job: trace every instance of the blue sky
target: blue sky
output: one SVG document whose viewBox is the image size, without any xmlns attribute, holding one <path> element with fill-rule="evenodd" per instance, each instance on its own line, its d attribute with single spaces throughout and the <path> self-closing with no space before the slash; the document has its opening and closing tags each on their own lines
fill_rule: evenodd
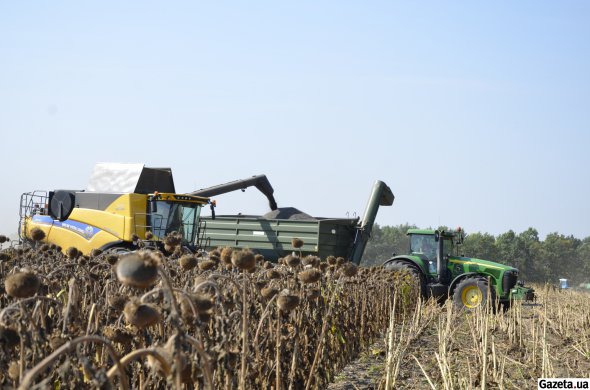
<svg viewBox="0 0 590 390">
<path fill-rule="evenodd" d="M 293 206 L 315 216 L 337 217 L 362 213 L 374 179 L 385 180 L 397 196 L 393 207 L 381 210 L 376 221 L 384 226 L 408 222 L 424 227 L 442 224 L 495 234 L 534 227 L 543 235 L 554 231 L 583 238 L 590 235 L 589 177 L 590 115 L 590 3 L 583 1 L 413 2 L 375 1 L 275 2 L 111 1 L 89 2 L 59 1 L 0 3 L 0 121 L 2 181 L 0 196 L 0 233 L 15 233 L 20 193 L 36 189 L 85 188 L 95 162 L 143 162 L 150 166 L 171 166 L 179 193 L 257 174 L 268 174 L 280 206 Z M 218 213 L 267 213 L 265 199 L 254 190 L 218 197 Z"/>
</svg>

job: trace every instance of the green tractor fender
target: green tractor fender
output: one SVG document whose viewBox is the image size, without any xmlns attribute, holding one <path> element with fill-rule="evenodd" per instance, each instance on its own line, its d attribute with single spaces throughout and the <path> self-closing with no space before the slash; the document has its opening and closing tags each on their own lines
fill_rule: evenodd
<svg viewBox="0 0 590 390">
<path fill-rule="evenodd" d="M 421 272 L 425 278 L 427 274 L 427 267 L 423 260 L 416 256 L 396 256 L 384 262 L 383 265 L 386 269 L 390 265 L 396 263 L 405 263 L 415 267 Z"/>
<path fill-rule="evenodd" d="M 448 290 L 448 296 L 452 296 L 455 286 L 462 280 L 469 277 L 476 276 L 485 277 L 487 280 L 488 276 L 492 281 L 492 286 L 489 287 L 495 289 L 496 284 L 496 280 L 493 275 L 483 272 L 468 272 L 459 275 L 454 278 L 449 285 Z"/>
</svg>

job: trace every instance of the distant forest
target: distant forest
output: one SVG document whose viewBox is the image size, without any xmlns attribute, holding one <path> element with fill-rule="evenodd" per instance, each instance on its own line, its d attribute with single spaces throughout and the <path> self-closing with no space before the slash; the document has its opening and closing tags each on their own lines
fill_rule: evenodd
<svg viewBox="0 0 590 390">
<path fill-rule="evenodd" d="M 537 230 L 532 227 L 520 233 L 516 233 L 511 230 L 497 236 L 486 233 L 468 233 L 460 250 L 461 255 L 498 262 L 518 268 L 520 272 L 519 279 L 532 282 L 544 282 L 557 283 L 559 278 L 569 278 L 572 286 L 582 283 L 590 283 L 590 236 L 582 239 L 551 232 L 544 240 L 540 240 Z M 409 241 L 406 235 L 407 230 L 416 227 L 412 225 L 382 226 L 375 225 L 364 255 L 362 264 L 366 266 L 380 264 L 391 257 L 392 253 L 401 254 L 408 253 Z"/>
</svg>

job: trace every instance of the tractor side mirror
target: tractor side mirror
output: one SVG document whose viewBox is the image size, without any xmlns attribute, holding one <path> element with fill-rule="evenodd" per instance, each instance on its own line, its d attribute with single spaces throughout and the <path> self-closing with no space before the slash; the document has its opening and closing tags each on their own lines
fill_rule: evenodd
<svg viewBox="0 0 590 390">
<path fill-rule="evenodd" d="M 215 220 L 216 215 L 215 214 L 216 200 L 211 200 L 210 203 L 211 216 L 212 220 Z M 242 191 L 244 191 L 243 189 Z"/>
<path fill-rule="evenodd" d="M 435 241 L 438 242 L 440 238 L 440 232 L 437 230 L 435 230 L 434 235 Z"/>
<path fill-rule="evenodd" d="M 157 211 L 157 202 L 154 200 L 153 199 L 150 203 L 150 212 L 152 213 L 156 213 Z"/>
</svg>

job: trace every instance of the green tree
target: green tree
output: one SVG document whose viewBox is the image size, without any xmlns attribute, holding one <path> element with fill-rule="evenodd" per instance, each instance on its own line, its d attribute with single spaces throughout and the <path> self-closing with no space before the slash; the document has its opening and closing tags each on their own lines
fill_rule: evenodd
<svg viewBox="0 0 590 390">
<path fill-rule="evenodd" d="M 585 237 L 581 242 L 577 249 L 577 255 L 580 269 L 579 275 L 580 283 L 590 283 L 590 237 Z"/>
<path fill-rule="evenodd" d="M 499 235 L 496 240 L 496 245 L 498 257 L 498 262 L 511 265 L 517 266 L 518 261 L 513 260 L 519 258 L 517 239 L 515 232 L 512 229 L 507 232 Z"/>
<path fill-rule="evenodd" d="M 460 248 L 460 255 L 494 261 L 498 261 L 498 251 L 496 245 L 496 239 L 492 234 L 476 232 L 478 233 L 473 233 L 466 236 L 462 246 Z"/>
<path fill-rule="evenodd" d="M 537 229 L 530 228 L 525 231 L 517 235 L 512 229 L 498 236 L 496 240 L 496 245 L 498 256 L 498 262 L 512 266 L 519 269 L 521 278 L 526 280 L 537 281 L 543 281 L 546 271 L 542 264 L 539 260 L 539 256 L 541 244 L 539 239 Z"/>
<path fill-rule="evenodd" d="M 572 236 L 565 236 L 556 232 L 548 235 L 543 243 L 541 253 L 541 259 L 545 269 L 545 280 L 550 282 L 557 283 L 558 278 L 564 278 L 571 279 L 572 283 L 580 283 L 583 279 L 580 273 L 581 263 L 578 258 L 578 248 L 583 243 L 578 239 Z"/>
<path fill-rule="evenodd" d="M 540 252 L 542 244 L 539 238 L 538 231 L 530 226 L 528 229 L 517 236 L 517 252 L 519 257 L 515 261 L 514 266 L 518 268 L 523 278 L 529 278 L 532 280 L 544 280 L 544 271 L 537 266 L 541 265 L 539 262 Z"/>
</svg>

